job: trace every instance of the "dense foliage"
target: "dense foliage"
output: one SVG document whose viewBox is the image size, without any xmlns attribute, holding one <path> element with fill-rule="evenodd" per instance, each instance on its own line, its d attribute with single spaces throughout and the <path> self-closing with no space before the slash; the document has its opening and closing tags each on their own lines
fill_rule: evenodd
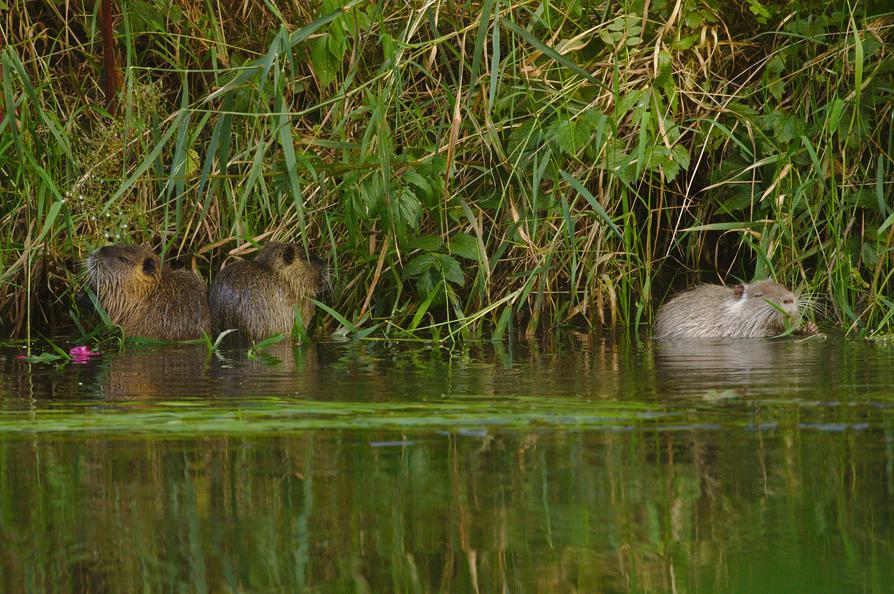
<svg viewBox="0 0 894 594">
<path fill-rule="evenodd" d="M 209 280 L 228 258 L 251 253 L 255 241 L 294 239 L 333 264 L 337 282 L 326 303 L 345 319 L 319 316 L 330 327 L 392 336 L 503 335 L 510 329 L 531 333 L 563 323 L 634 326 L 647 323 L 668 292 L 700 280 L 731 281 L 771 275 L 818 298 L 827 322 L 858 332 L 891 332 L 894 313 L 892 274 L 894 132 L 891 15 L 871 3 L 806 0 L 792 2 L 695 0 L 393 2 L 362 0 L 206 2 L 131 0 L 113 1 L 121 87 L 117 112 L 105 110 L 99 3 L 10 0 L 0 19 L 2 90 L 0 129 L 0 310 L 13 332 L 72 327 L 70 310 L 80 262 L 91 249 L 108 241 L 145 242 Z"/>
</svg>

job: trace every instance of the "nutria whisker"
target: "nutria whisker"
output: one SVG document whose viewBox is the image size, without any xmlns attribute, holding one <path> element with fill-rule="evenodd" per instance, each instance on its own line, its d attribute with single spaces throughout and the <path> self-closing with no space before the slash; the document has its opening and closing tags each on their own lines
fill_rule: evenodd
<svg viewBox="0 0 894 594">
<path fill-rule="evenodd" d="M 832 314 L 832 307 L 829 301 L 827 294 L 819 292 L 805 292 L 798 295 L 800 313 L 801 311 L 802 318 L 809 315 L 812 317 L 829 318 Z"/>
</svg>

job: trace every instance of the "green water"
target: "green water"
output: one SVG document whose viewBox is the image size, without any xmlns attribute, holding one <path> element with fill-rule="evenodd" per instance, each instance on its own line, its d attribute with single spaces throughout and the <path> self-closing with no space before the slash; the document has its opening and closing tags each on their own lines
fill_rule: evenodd
<svg viewBox="0 0 894 594">
<path fill-rule="evenodd" d="M 626 344 L 570 334 L 547 342 L 505 345 L 475 344 L 454 350 L 383 343 L 321 343 L 299 349 L 277 344 L 259 361 L 237 348 L 212 356 L 193 346 L 130 346 L 123 353 L 105 353 L 86 364 L 30 365 L 15 358 L 21 349 L 0 349 L 0 592 L 650 592 L 845 593 L 894 591 L 894 347 L 834 339 Z"/>
</svg>

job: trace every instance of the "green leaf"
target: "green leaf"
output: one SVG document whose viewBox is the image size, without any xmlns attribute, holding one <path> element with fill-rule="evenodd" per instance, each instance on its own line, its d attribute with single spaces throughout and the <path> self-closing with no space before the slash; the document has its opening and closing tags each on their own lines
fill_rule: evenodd
<svg viewBox="0 0 894 594">
<path fill-rule="evenodd" d="M 161 154 L 165 146 L 178 128 L 180 123 L 183 119 L 188 118 L 189 110 L 180 110 L 173 119 L 167 131 L 163 134 L 154 148 L 140 163 L 135 169 L 131 176 L 121 183 L 118 189 L 104 205 L 103 212 L 109 212 L 111 208 L 125 192 L 129 190 L 142 175 L 154 164 Z"/>
<path fill-rule="evenodd" d="M 335 310 L 323 303 L 314 299 L 310 299 L 316 306 L 324 311 L 334 318 L 343 327 L 348 331 L 352 333 L 357 333 L 358 327 L 350 322 Z"/>
<path fill-rule="evenodd" d="M 483 53 L 483 49 L 494 0 L 484 0 L 481 10 L 471 70 L 470 82 L 471 86 L 476 86 L 481 60 Z"/>
<path fill-rule="evenodd" d="M 560 54 L 530 33 L 511 20 L 501 18 L 500 22 L 517 35 L 539 50 L 545 55 L 555 61 L 569 68 L 584 78 L 591 83 L 602 89 L 608 90 L 602 83 L 591 74 L 575 63 L 566 57 Z"/>
<path fill-rule="evenodd" d="M 397 48 L 394 38 L 386 32 L 381 34 L 380 38 L 382 45 L 383 56 L 386 62 L 393 64 Z"/>
<path fill-rule="evenodd" d="M 335 62 L 339 64 L 343 62 L 346 53 L 347 47 L 346 39 L 343 31 L 337 23 L 333 23 L 328 29 L 327 42 L 327 47 Z"/>
<path fill-rule="evenodd" d="M 763 75 L 763 80 L 767 89 L 778 102 L 782 100 L 785 89 L 784 81 L 781 75 L 785 68 L 785 62 L 781 55 L 777 54 L 767 62 Z"/>
<path fill-rule="evenodd" d="M 45 352 L 38 355 L 34 355 L 23 357 L 22 360 L 31 363 L 50 363 L 66 359 L 66 357 L 53 353 L 49 352 Z"/>
<path fill-rule="evenodd" d="M 698 225 L 683 229 L 682 232 L 711 231 L 728 231 L 733 230 L 756 229 L 763 228 L 766 224 L 762 221 L 758 221 L 754 222 L 727 222 Z"/>
<path fill-rule="evenodd" d="M 877 235 L 880 236 L 894 223 L 894 212 L 888 216 L 881 226 L 877 229 Z"/>
<path fill-rule="evenodd" d="M 461 268 L 457 260 L 450 256 L 445 254 L 436 254 L 437 259 L 440 264 L 442 273 L 446 280 L 458 286 L 463 287 L 465 280 Z"/>
<path fill-rule="evenodd" d="M 476 238 L 466 233 L 460 233 L 450 238 L 449 249 L 452 254 L 468 259 L 478 261 L 480 258 L 478 242 Z"/>
<path fill-rule="evenodd" d="M 862 41 L 858 30 L 852 15 L 850 16 L 850 26 L 854 40 L 855 52 L 854 63 L 855 79 L 854 86 L 856 98 L 856 104 L 860 103 L 862 89 L 864 60 L 864 53 Z"/>
<path fill-rule="evenodd" d="M 421 296 L 431 296 L 433 290 L 436 285 L 440 286 L 440 280 L 436 280 L 433 274 L 437 272 L 428 269 L 417 277 L 416 284 L 417 293 Z"/>
<path fill-rule="evenodd" d="M 591 133 L 590 121 L 584 122 L 569 119 L 556 121 L 550 128 L 550 134 L 554 140 L 560 151 L 570 156 L 576 154 L 586 143 Z"/>
<path fill-rule="evenodd" d="M 577 192 L 583 196 L 600 217 L 611 229 L 617 237 L 623 241 L 623 238 L 619 228 L 611 219 L 608 214 L 602 206 L 590 192 L 579 181 L 566 171 L 560 170 L 562 177 L 566 179 Z"/>
<path fill-rule="evenodd" d="M 430 269 L 434 266 L 435 260 L 435 256 L 430 253 L 424 253 L 415 257 L 404 267 L 403 274 L 404 278 L 408 278 L 417 276 Z"/>
<path fill-rule="evenodd" d="M 442 240 L 437 235 L 424 235 L 411 238 L 406 242 L 405 249 L 409 250 L 420 249 L 428 251 L 436 251 L 440 249 L 442 245 Z"/>
<path fill-rule="evenodd" d="M 879 212 L 883 215 L 891 210 L 890 206 L 886 203 L 884 187 L 886 177 L 884 156 L 880 154 L 877 156 L 876 170 L 875 191 Z"/>
<path fill-rule="evenodd" d="M 670 47 L 672 51 L 677 51 L 686 50 L 690 48 L 698 42 L 701 34 L 697 33 L 692 35 L 686 36 L 672 43 Z"/>
<path fill-rule="evenodd" d="M 432 186 L 423 176 L 416 171 L 410 170 L 403 174 L 403 180 L 409 184 L 414 186 L 427 195 L 432 193 Z"/>
<path fill-rule="evenodd" d="M 311 42 L 310 50 L 313 69 L 323 87 L 330 85 L 335 79 L 337 75 L 338 62 L 332 55 L 328 46 L 327 34 Z"/>
<path fill-rule="evenodd" d="M 680 170 L 688 170 L 690 163 L 690 156 L 685 146 L 681 144 L 677 144 L 672 148 L 664 165 L 665 176 L 668 182 L 673 181 L 676 177 Z"/>
<path fill-rule="evenodd" d="M 53 202 L 46 217 L 43 225 L 35 243 L 41 243 L 47 235 L 59 213 L 63 204 L 61 200 Z"/>
<path fill-rule="evenodd" d="M 395 197 L 395 202 L 396 210 L 393 215 L 397 217 L 393 222 L 398 233 L 401 239 L 406 236 L 406 229 L 410 228 L 414 230 L 418 229 L 418 223 L 422 208 L 421 203 L 409 189 L 405 188 Z"/>
<path fill-rule="evenodd" d="M 768 9 L 758 0 L 747 0 L 750 10 L 755 16 L 759 23 L 766 24 L 771 15 Z"/>
<path fill-rule="evenodd" d="M 437 300 L 440 296 L 440 283 L 436 286 L 428 280 L 422 287 L 422 283 L 417 283 L 417 289 L 426 289 L 419 291 L 420 296 L 425 294 L 426 298 L 418 308 L 412 319 L 408 329 L 411 332 L 417 328 L 422 319 L 428 311 L 431 304 Z"/>
<path fill-rule="evenodd" d="M 293 48 L 321 28 L 344 15 L 365 0 L 353 0 L 343 6 L 316 20 L 289 35 L 288 40 L 288 47 Z M 219 89 L 205 98 L 204 103 L 209 102 L 231 91 L 251 79 L 262 71 L 266 72 L 267 57 L 255 60 L 246 66 L 239 75 L 232 79 Z"/>
<path fill-rule="evenodd" d="M 634 105 L 641 103 L 648 91 L 642 89 L 638 89 L 629 92 L 618 102 L 614 114 L 615 119 L 619 121 L 625 117 L 628 112 L 632 109 Z"/>
<path fill-rule="evenodd" d="M 750 205 L 753 198 L 747 186 L 738 186 L 733 186 L 732 195 L 723 203 L 721 207 L 724 212 L 730 213 L 734 213 L 742 211 Z M 739 188 L 738 190 L 734 188 Z"/>
<path fill-rule="evenodd" d="M 806 125 L 803 120 L 789 113 L 777 110 L 768 114 L 763 118 L 764 124 L 769 126 L 772 130 L 775 138 L 780 144 L 786 144 L 804 134 L 806 130 Z"/>
</svg>

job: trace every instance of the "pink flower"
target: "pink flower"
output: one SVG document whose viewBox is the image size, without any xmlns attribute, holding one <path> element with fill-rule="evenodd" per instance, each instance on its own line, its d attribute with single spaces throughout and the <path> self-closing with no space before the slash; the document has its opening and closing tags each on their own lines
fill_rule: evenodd
<svg viewBox="0 0 894 594">
<path fill-rule="evenodd" d="M 73 363 L 87 363 L 91 357 L 100 355 L 100 352 L 95 352 L 90 350 L 89 346 L 85 345 L 80 345 L 70 349 L 69 353 Z"/>
</svg>

